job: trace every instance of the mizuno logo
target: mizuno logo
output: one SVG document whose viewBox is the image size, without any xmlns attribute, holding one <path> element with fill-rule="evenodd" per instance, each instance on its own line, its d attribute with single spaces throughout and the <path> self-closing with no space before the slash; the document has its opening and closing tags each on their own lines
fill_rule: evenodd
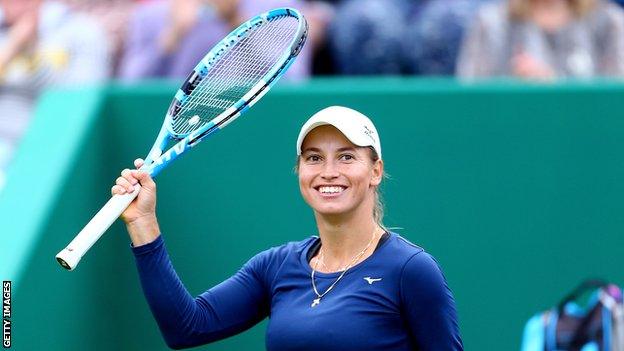
<svg viewBox="0 0 624 351">
<path fill-rule="evenodd" d="M 381 279 L 383 278 L 378 278 L 364 277 L 363 279 L 367 281 L 370 284 L 368 285 L 372 285 L 375 282 L 383 280 Z"/>
</svg>

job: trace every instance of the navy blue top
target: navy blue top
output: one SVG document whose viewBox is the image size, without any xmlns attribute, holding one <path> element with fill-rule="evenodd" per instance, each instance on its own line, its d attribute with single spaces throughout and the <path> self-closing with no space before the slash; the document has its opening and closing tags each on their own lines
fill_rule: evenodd
<svg viewBox="0 0 624 351">
<path fill-rule="evenodd" d="M 173 348 L 191 347 L 222 339 L 246 330 L 269 316 L 269 320 L 266 336 L 266 349 L 271 350 L 463 350 L 457 319 L 454 299 L 440 268 L 432 256 L 395 233 L 390 233 L 389 237 L 381 243 L 370 257 L 351 268 L 315 308 L 310 305 L 316 297 L 311 285 L 311 269 L 307 259 L 308 251 L 318 244 L 319 238 L 314 236 L 298 242 L 293 242 L 261 252 L 250 260 L 233 276 L 195 298 L 190 295 L 179 279 L 171 264 L 161 235 L 151 243 L 133 248 L 144 293 L 167 344 Z M 319 292 L 323 292 L 338 278 L 339 273 L 316 273 L 315 280 Z"/>
</svg>

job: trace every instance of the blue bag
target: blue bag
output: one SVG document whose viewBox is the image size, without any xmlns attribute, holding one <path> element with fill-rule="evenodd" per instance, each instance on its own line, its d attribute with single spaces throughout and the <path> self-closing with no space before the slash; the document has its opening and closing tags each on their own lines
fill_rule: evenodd
<svg viewBox="0 0 624 351">
<path fill-rule="evenodd" d="M 534 315 L 526 324 L 524 330 L 521 351 L 624 351 L 624 308 L 622 296 L 622 289 L 615 285 L 598 280 L 587 280 L 576 288 L 555 307 L 547 311 Z M 577 303 L 577 299 L 591 290 L 588 302 L 584 307 Z"/>
</svg>

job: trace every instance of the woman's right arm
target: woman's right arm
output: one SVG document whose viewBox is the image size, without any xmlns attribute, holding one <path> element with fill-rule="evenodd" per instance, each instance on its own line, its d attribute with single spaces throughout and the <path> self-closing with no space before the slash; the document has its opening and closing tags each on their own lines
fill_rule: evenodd
<svg viewBox="0 0 624 351">
<path fill-rule="evenodd" d="M 265 318 L 269 312 L 268 292 L 263 274 L 267 273 L 265 255 L 259 254 L 246 264 L 233 276 L 195 298 L 191 296 L 179 278 L 172 265 L 164 245 L 155 215 L 156 189 L 154 182 L 147 173 L 134 170 L 124 170 L 112 190 L 113 195 L 132 191 L 134 184 L 140 183 L 142 188 L 135 200 L 122 215 L 128 229 L 144 294 L 164 338 L 169 347 L 177 349 L 196 346 L 219 340 L 246 330 Z M 135 161 L 135 165 L 138 169 L 144 162 L 140 159 Z"/>
<path fill-rule="evenodd" d="M 145 162 L 141 159 L 135 159 L 134 164 L 137 169 L 133 170 L 125 169 L 121 172 L 121 176 L 117 178 L 116 183 L 111 189 L 112 195 L 121 195 L 133 192 L 136 184 L 140 184 L 142 188 L 137 197 L 120 216 L 125 223 L 133 246 L 135 247 L 147 244 L 154 241 L 160 234 L 160 231 L 156 217 L 155 211 L 156 203 L 156 184 L 148 173 L 138 170 Z"/>
</svg>

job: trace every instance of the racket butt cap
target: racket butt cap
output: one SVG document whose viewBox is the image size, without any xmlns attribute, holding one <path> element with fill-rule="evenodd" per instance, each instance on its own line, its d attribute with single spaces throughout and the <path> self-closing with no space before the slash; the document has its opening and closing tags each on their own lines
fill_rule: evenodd
<svg viewBox="0 0 624 351">
<path fill-rule="evenodd" d="M 56 259 L 59 264 L 64 268 L 70 271 L 74 270 L 81 258 L 81 257 L 77 255 L 70 250 L 66 248 L 60 252 L 56 255 Z"/>
</svg>

